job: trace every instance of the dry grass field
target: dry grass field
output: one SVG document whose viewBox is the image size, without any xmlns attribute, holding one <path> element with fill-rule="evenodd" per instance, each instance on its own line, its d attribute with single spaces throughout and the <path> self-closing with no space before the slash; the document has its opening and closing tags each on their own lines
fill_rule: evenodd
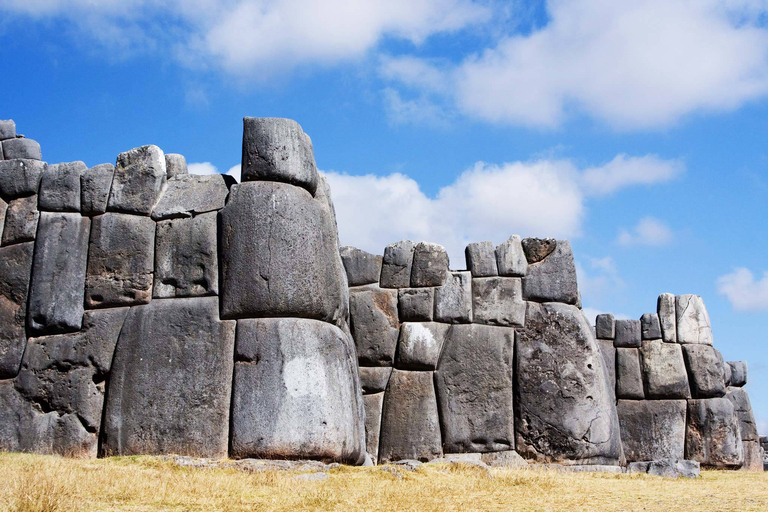
<svg viewBox="0 0 768 512">
<path fill-rule="evenodd" d="M 545 470 L 488 470 L 470 466 L 431 465 L 398 475 L 380 468 L 360 468 L 342 467 L 331 470 L 328 480 L 306 481 L 296 478 L 297 473 L 285 472 L 248 473 L 232 469 L 197 469 L 180 467 L 155 457 L 129 457 L 94 460 L 83 460 L 16 454 L 0 454 L 0 509 L 13 511 L 180 510 L 427 510 L 586 510 L 721 511 L 768 510 L 768 473 L 720 472 L 708 471 L 698 480 L 671 480 L 645 475 L 577 474 Z"/>
</svg>

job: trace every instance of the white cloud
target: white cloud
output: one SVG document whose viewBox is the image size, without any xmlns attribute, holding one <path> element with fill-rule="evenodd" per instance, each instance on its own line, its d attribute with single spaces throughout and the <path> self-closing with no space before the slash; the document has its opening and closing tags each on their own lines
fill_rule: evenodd
<svg viewBox="0 0 768 512">
<path fill-rule="evenodd" d="M 624 246 L 635 246 L 639 245 L 648 246 L 661 246 L 669 244 L 673 238 L 673 234 L 670 228 L 664 223 L 658 219 L 651 217 L 646 217 L 641 219 L 632 231 L 625 229 L 621 229 L 617 238 L 617 244 Z"/>
<path fill-rule="evenodd" d="M 202 162 L 198 163 L 188 163 L 188 174 L 204 175 L 217 174 L 219 171 L 212 163 L 208 162 Z"/>
<path fill-rule="evenodd" d="M 238 164 L 232 167 L 225 173 L 233 177 L 237 180 L 238 183 L 242 182 L 241 181 L 241 166 L 242 165 Z"/>
<path fill-rule="evenodd" d="M 597 196 L 607 195 L 621 188 L 633 185 L 649 185 L 669 181 L 681 175 L 685 170 L 684 164 L 679 160 L 663 160 L 655 155 L 648 155 L 641 157 L 629 157 L 624 154 L 620 154 L 607 164 L 600 167 L 595 167 L 584 170 L 582 178 L 586 193 Z"/>
<path fill-rule="evenodd" d="M 736 310 L 750 312 L 768 311 L 768 271 L 764 272 L 761 279 L 757 280 L 752 272 L 746 268 L 736 268 L 732 273 L 724 275 L 718 278 L 717 282 L 718 292 L 726 296 Z"/>
</svg>

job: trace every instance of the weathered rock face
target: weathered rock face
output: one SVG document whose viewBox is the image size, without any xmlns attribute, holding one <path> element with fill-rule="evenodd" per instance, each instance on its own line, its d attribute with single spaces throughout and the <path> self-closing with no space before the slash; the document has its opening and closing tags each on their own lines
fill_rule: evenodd
<svg viewBox="0 0 768 512">
<path fill-rule="evenodd" d="M 435 289 L 435 307 L 434 318 L 436 321 L 448 323 L 468 323 L 473 321 L 473 303 L 472 280 L 470 272 L 448 272 L 442 286 Z"/>
<path fill-rule="evenodd" d="M 759 437 L 757 432 L 755 420 L 748 395 L 743 388 L 733 387 L 727 388 L 726 398 L 733 404 L 735 413 L 739 419 L 740 423 L 741 436 L 743 441 L 758 441 Z"/>
<path fill-rule="evenodd" d="M 526 240 L 532 239 L 525 239 L 523 243 L 529 263 L 527 274 L 523 279 L 523 298 L 530 301 L 543 302 L 559 302 L 576 305 L 579 299 L 575 265 L 569 241 L 558 241 L 554 250 L 542 259 L 537 258 L 545 252 L 542 244 L 535 252 L 535 257 L 532 262 L 530 249 L 526 245 Z"/>
<path fill-rule="evenodd" d="M 495 251 L 492 243 L 488 241 L 482 242 L 472 243 L 467 246 L 465 250 L 467 269 L 471 272 L 473 277 L 490 277 L 499 275 L 498 270 Z"/>
<path fill-rule="evenodd" d="M 6 379 L 15 377 L 19 369 L 27 339 L 26 335 L 27 299 L 33 259 L 34 244 L 30 242 L 6 247 L 0 248 L 0 379 Z"/>
<path fill-rule="evenodd" d="M 491 278 L 476 278 L 472 280 L 473 307 L 473 319 L 475 323 L 505 326 L 521 326 L 525 323 L 526 305 L 522 297 L 522 284 L 520 278 L 489 277 Z"/>
<path fill-rule="evenodd" d="M 525 275 L 527 271 L 528 264 L 519 235 L 513 235 L 508 240 L 496 247 L 496 261 L 499 275 L 509 277 L 521 277 Z"/>
<path fill-rule="evenodd" d="M 382 263 L 382 267 L 380 279 L 380 285 L 384 288 L 404 288 L 410 286 L 414 251 L 416 244 L 407 240 L 396 242 L 385 247 Z"/>
<path fill-rule="evenodd" d="M 398 307 L 399 317 L 401 321 L 416 322 L 427 322 L 432 321 L 434 308 L 434 288 L 407 288 L 398 290 Z"/>
<path fill-rule="evenodd" d="M 410 282 L 412 287 L 442 286 L 449 268 L 449 260 L 445 248 L 437 244 L 421 242 L 414 247 L 413 262 Z"/>
<path fill-rule="evenodd" d="M 188 174 L 188 168 L 186 160 L 183 155 L 170 153 L 171 154 L 165 154 L 166 172 L 167 177 L 171 178 L 175 176 Z"/>
<path fill-rule="evenodd" d="M 39 207 L 42 210 L 66 212 L 80 212 L 81 206 L 81 177 L 88 167 L 82 162 L 77 162 L 54 164 L 47 166 L 43 173 L 40 186 Z"/>
<path fill-rule="evenodd" d="M 435 377 L 443 438 L 443 449 L 444 453 L 487 452 L 514 449 L 513 375 L 514 329 L 479 325 L 455 325 L 450 327 Z"/>
<path fill-rule="evenodd" d="M 532 238 L 527 238 L 521 241 L 527 260 L 527 262 L 531 264 L 540 262 L 552 253 L 556 249 L 557 241 L 551 238 L 546 239 Z"/>
<path fill-rule="evenodd" d="M 545 462 L 575 462 L 605 464 L 618 464 L 620 449 L 616 409 L 607 386 L 603 361 L 590 327 L 577 307 L 560 304 L 540 304 L 529 303 L 525 329 L 518 329 L 516 378 L 518 383 L 515 399 L 516 415 L 517 451 L 527 458 Z"/>
<path fill-rule="evenodd" d="M 392 371 L 392 367 L 359 367 L 359 376 L 362 390 L 364 394 L 372 394 L 384 392 L 387 386 Z"/>
<path fill-rule="evenodd" d="M 81 196 L 80 201 L 82 215 L 97 215 L 105 213 L 110 192 L 114 173 L 114 166 L 111 164 L 100 164 L 89 169 L 82 174 L 80 178 L 80 186 Z"/>
<path fill-rule="evenodd" d="M 449 325 L 431 322 L 425 323 L 418 323 L 408 322 L 401 325 L 397 348 L 396 367 L 403 370 L 434 370 L 437 365 L 445 340 Z"/>
<path fill-rule="evenodd" d="M 601 314 L 596 316 L 596 337 L 599 339 L 608 339 L 612 340 L 616 337 L 615 322 L 614 315 L 610 314 Z"/>
<path fill-rule="evenodd" d="M 17 138 L 3 141 L 2 146 L 4 158 L 6 160 L 21 159 L 42 160 L 40 144 L 33 140 L 25 138 Z"/>
<path fill-rule="evenodd" d="M 641 356 L 646 398 L 656 399 L 691 398 L 690 390 L 681 346 L 677 344 L 669 344 L 659 340 L 648 340 L 643 342 L 640 352 Z"/>
<path fill-rule="evenodd" d="M 746 385 L 747 381 L 747 365 L 746 361 L 731 361 L 727 363 L 730 368 L 730 374 L 729 385 L 735 387 L 742 387 Z"/>
<path fill-rule="evenodd" d="M 18 159 L 16 160 L 10 160 L 0 161 L 0 195 L 11 199 L 39 193 L 38 192 L 42 175 L 46 165 L 45 163 L 37 160 L 25 159 Z"/>
<path fill-rule="evenodd" d="M 6 212 L 2 240 L 2 246 L 31 241 L 35 239 L 37 229 L 40 215 L 37 206 L 37 195 L 27 196 L 10 201 Z"/>
<path fill-rule="evenodd" d="M 108 203 L 108 210 L 139 215 L 149 215 L 166 181 L 166 169 L 164 153 L 156 146 L 149 145 L 136 148 L 118 155 Z"/>
<path fill-rule="evenodd" d="M 231 455 L 235 457 L 278 458 L 302 458 L 341 461 L 356 464 L 366 452 L 362 442 L 364 427 L 353 406 L 360 400 L 359 382 L 354 364 L 354 350 L 349 339 L 336 327 L 328 323 L 303 319 L 239 320 L 232 408 L 232 432 Z"/>
<path fill-rule="evenodd" d="M 155 220 L 160 220 L 181 217 L 187 217 L 208 212 L 218 211 L 223 208 L 231 186 L 236 182 L 231 176 L 218 174 L 205 176 L 181 174 L 168 179 L 166 189 L 152 210 L 151 217 Z"/>
<path fill-rule="evenodd" d="M 662 339 L 661 329 L 658 315 L 656 314 L 647 313 L 642 315 L 641 320 L 641 332 L 643 340 L 649 340 Z"/>
<path fill-rule="evenodd" d="M 0 140 L 12 139 L 16 138 L 16 126 L 14 120 L 0 120 Z"/>
<path fill-rule="evenodd" d="M 361 365 L 378 366 L 393 365 L 399 330 L 397 307 L 397 291 L 379 288 L 375 286 L 352 290 L 350 294 L 350 325 L 357 349 L 358 359 Z"/>
<path fill-rule="evenodd" d="M 105 455 L 124 455 L 173 453 L 209 457 L 223 457 L 227 455 L 234 346 L 235 322 L 219 320 L 218 300 L 214 297 L 156 300 L 147 305 L 133 307 L 128 314 L 118 341 L 108 387 L 102 448 Z"/>
<path fill-rule="evenodd" d="M 381 274 L 382 262 L 382 256 L 371 254 L 356 248 L 347 246 L 340 249 L 340 253 L 347 277 L 349 286 L 358 286 L 375 283 L 378 283 Z"/>
<path fill-rule="evenodd" d="M 370 394 L 363 396 L 365 411 L 365 424 L 366 446 L 366 451 L 370 456 L 374 464 L 378 459 L 379 443 L 379 439 L 381 427 L 382 409 L 384 397 L 384 393 Z"/>
<path fill-rule="evenodd" d="M 596 341 L 603 357 L 604 365 L 606 372 L 606 386 L 611 393 L 613 403 L 615 403 L 615 390 L 617 378 L 616 377 L 616 353 L 617 349 L 613 346 L 613 340 L 597 339 Z"/>
<path fill-rule="evenodd" d="M 664 459 L 684 459 L 686 427 L 686 400 L 619 400 L 617 406 L 621 432 L 621 439 L 624 452 L 627 462 L 650 461 Z"/>
<path fill-rule="evenodd" d="M 676 297 L 677 339 L 678 343 L 697 343 L 709 345 L 713 344 L 710 320 L 708 313 L 701 297 L 694 295 L 681 295 Z"/>
<path fill-rule="evenodd" d="M 635 348 L 616 348 L 616 394 L 619 399 L 633 399 L 642 400 L 644 397 L 644 391 L 639 350 Z"/>
<path fill-rule="evenodd" d="M 683 345 L 683 352 L 689 376 L 692 393 L 695 398 L 710 398 L 723 397 L 725 393 L 725 379 L 724 362 L 721 354 L 715 349 L 707 345 Z"/>
<path fill-rule="evenodd" d="M 616 347 L 627 348 L 638 348 L 642 345 L 641 324 L 640 320 L 616 320 L 615 325 L 615 339 L 614 343 Z"/>
<path fill-rule="evenodd" d="M 664 293 L 659 296 L 657 303 L 657 312 L 660 322 L 660 326 L 663 340 L 668 343 L 673 343 L 677 342 L 677 331 L 676 306 L 675 295 L 668 293 Z"/>
<path fill-rule="evenodd" d="M 687 459 L 698 461 L 702 466 L 727 468 L 738 467 L 744 463 L 744 456 L 739 421 L 735 415 L 733 405 L 725 398 L 688 400 L 688 419 L 685 450 Z"/>
</svg>

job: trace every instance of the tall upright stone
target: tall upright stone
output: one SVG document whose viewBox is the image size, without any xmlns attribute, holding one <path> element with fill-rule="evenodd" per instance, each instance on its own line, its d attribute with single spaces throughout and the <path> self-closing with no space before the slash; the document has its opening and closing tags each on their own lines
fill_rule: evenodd
<svg viewBox="0 0 768 512">
<path fill-rule="evenodd" d="M 402 241 L 390 244 L 384 250 L 380 280 L 381 287 L 386 288 L 401 288 L 410 287 L 414 251 L 416 244 L 408 240 Z"/>
<path fill-rule="evenodd" d="M 80 178 L 80 182 L 81 200 L 80 198 L 81 212 L 84 215 L 98 215 L 106 212 L 108 200 L 111 188 L 114 172 L 114 165 L 106 163 L 94 166 L 83 173 Z"/>
<path fill-rule="evenodd" d="M 672 343 L 677 343 L 677 324 L 675 298 L 674 294 L 664 293 L 659 296 L 657 303 L 657 314 L 659 318 L 663 342 Z"/>
<path fill-rule="evenodd" d="M 399 329 L 397 302 L 397 291 L 392 289 L 383 289 L 373 285 L 351 290 L 349 299 L 350 307 L 350 327 L 357 349 L 357 356 L 360 364 L 372 366 L 391 366 L 394 361 Z"/>
<path fill-rule="evenodd" d="M 423 242 L 419 242 L 414 249 L 413 263 L 410 283 L 411 287 L 420 287 L 441 286 L 449 269 L 449 259 L 445 248 L 438 244 Z"/>
<path fill-rule="evenodd" d="M 33 260 L 34 242 L 29 242 L 0 248 L 0 379 L 9 379 L 15 377 L 19 370 L 27 340 L 26 327 L 29 282 Z"/>
<path fill-rule="evenodd" d="M 118 155 L 108 203 L 108 210 L 113 211 L 138 215 L 150 215 L 155 204 L 166 181 L 166 166 L 164 154 L 158 146 L 149 145 L 136 148 Z"/>
<path fill-rule="evenodd" d="M 473 304 L 472 281 L 471 272 L 448 272 L 442 286 L 435 288 L 435 306 L 434 317 L 435 321 L 450 323 L 470 323 L 473 319 Z"/>
<path fill-rule="evenodd" d="M 701 297 L 694 295 L 681 295 L 676 297 L 677 339 L 678 343 L 686 344 L 689 343 L 693 344 L 696 343 L 709 345 L 713 344 L 710 320 L 707 310 Z"/>
<path fill-rule="evenodd" d="M 500 276 L 515 277 L 521 277 L 525 275 L 527 271 L 528 263 L 522 245 L 520 235 L 513 235 L 507 240 L 495 248 L 498 272 Z"/>
</svg>

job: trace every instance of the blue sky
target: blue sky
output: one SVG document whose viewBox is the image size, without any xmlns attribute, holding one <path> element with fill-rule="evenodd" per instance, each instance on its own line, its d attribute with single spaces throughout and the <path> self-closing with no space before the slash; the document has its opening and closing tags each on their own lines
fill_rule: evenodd
<svg viewBox="0 0 768 512">
<path fill-rule="evenodd" d="M 337 208 L 341 241 L 379 254 L 386 243 L 404 238 L 435 241 L 448 247 L 455 268 L 463 267 L 462 248 L 468 241 L 491 240 L 498 244 L 510 235 L 565 237 L 573 243 L 586 311 L 608 311 L 634 318 L 653 310 L 659 292 L 702 294 L 711 315 L 716 345 L 727 359 L 750 362 L 749 391 L 762 433 L 768 433 L 768 356 L 765 349 L 768 314 L 767 150 L 768 116 L 768 0 L 565 1 L 375 0 L 364 2 L 289 0 L 0 0 L 0 37 L 3 73 L 0 118 L 14 118 L 20 132 L 40 142 L 47 162 L 82 160 L 89 165 L 114 161 L 118 153 L 146 143 L 185 155 L 194 172 L 227 172 L 240 163 L 242 116 L 294 117 L 313 139 L 318 166 L 328 174 Z"/>
</svg>

